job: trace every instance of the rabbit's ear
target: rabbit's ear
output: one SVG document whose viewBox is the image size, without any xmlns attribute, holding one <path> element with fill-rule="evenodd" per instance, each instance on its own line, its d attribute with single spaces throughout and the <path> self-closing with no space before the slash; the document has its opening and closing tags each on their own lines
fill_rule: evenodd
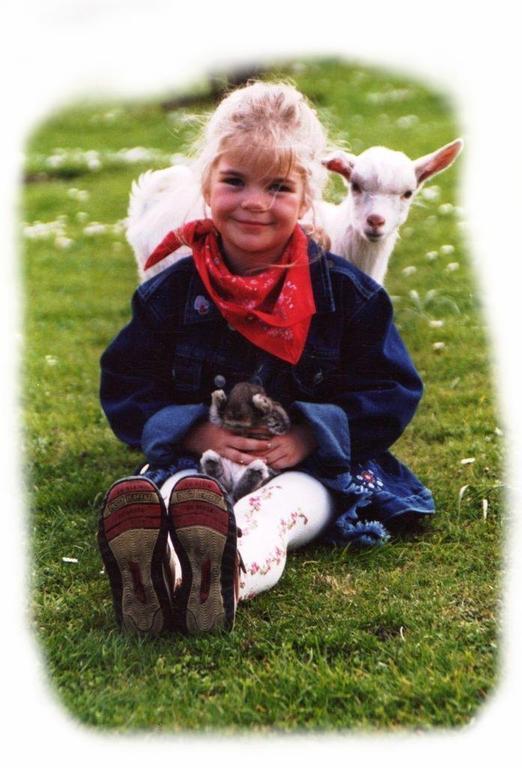
<svg viewBox="0 0 522 768">
<path fill-rule="evenodd" d="M 211 404 L 209 410 L 209 421 L 214 424 L 221 425 L 221 421 L 223 416 L 225 407 L 227 402 L 227 398 L 225 392 L 220 389 L 218 390 L 214 390 L 211 394 Z"/>
<path fill-rule="evenodd" d="M 252 402 L 255 408 L 261 412 L 261 413 L 265 413 L 269 412 L 272 406 L 270 400 L 264 395 L 257 393 L 252 396 Z"/>
</svg>

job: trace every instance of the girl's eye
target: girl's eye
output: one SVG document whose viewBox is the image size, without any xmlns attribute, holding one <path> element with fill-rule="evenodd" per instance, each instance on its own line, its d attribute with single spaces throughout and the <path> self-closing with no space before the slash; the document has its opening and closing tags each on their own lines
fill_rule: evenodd
<svg viewBox="0 0 522 768">
<path fill-rule="evenodd" d="M 402 197 L 405 199 L 408 199 L 412 197 L 413 193 L 413 191 L 409 190 L 404 193 L 403 193 Z"/>
<path fill-rule="evenodd" d="M 291 191 L 290 187 L 287 185 L 283 183 L 275 183 L 270 186 L 270 191 L 277 193 L 280 192 L 287 192 Z"/>
<path fill-rule="evenodd" d="M 355 193 L 359 193 L 362 191 L 361 186 L 357 183 L 356 182 L 352 182 L 351 187 L 353 192 Z"/>
<path fill-rule="evenodd" d="M 233 186 L 241 186 L 243 182 L 241 181 L 243 180 L 238 177 L 224 177 L 222 180 L 225 184 Z"/>
</svg>

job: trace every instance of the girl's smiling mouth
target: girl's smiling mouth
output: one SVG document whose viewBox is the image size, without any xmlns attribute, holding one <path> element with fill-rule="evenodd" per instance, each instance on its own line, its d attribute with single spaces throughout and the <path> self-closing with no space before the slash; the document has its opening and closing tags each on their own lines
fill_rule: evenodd
<svg viewBox="0 0 522 768">
<path fill-rule="evenodd" d="M 250 226 L 269 226 L 271 222 L 266 222 L 254 220 L 245 220 L 236 218 L 232 219 L 237 223 L 241 225 Z"/>
</svg>

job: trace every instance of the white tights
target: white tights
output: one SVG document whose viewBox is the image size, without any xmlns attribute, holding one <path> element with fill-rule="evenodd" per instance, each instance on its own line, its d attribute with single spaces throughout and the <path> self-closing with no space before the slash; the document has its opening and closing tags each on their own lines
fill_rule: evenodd
<svg viewBox="0 0 522 768">
<path fill-rule="evenodd" d="M 238 546 L 246 571 L 240 574 L 240 600 L 250 599 L 259 593 L 273 587 L 282 576 L 286 561 L 287 551 L 304 545 L 317 538 L 331 520 L 334 507 L 329 492 L 315 479 L 301 472 L 289 471 L 278 475 L 258 490 L 240 499 L 234 506 L 236 524 L 243 534 L 238 539 Z M 183 470 L 170 477 L 161 488 L 162 495 L 167 505 L 174 482 L 193 471 Z M 176 581 L 180 581 L 180 564 L 169 541 L 176 571 Z"/>
</svg>

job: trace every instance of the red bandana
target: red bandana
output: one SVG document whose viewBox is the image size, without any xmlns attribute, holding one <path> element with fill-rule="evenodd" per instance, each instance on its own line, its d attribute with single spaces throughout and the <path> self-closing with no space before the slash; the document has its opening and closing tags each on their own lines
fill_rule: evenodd
<svg viewBox="0 0 522 768">
<path fill-rule="evenodd" d="M 222 315 L 230 325 L 252 343 L 277 357 L 294 364 L 298 362 L 304 349 L 312 316 L 316 312 L 310 275 L 307 251 L 307 238 L 299 226 L 295 228 L 277 265 L 251 276 L 242 276 L 231 273 L 226 265 L 218 244 L 218 234 L 210 218 L 191 222 L 176 230 L 170 231 L 149 257 L 145 265 L 145 269 L 153 266 L 182 245 L 187 245 L 192 249 L 195 266 L 204 285 Z M 284 270 L 279 265 L 287 265 Z"/>
</svg>

